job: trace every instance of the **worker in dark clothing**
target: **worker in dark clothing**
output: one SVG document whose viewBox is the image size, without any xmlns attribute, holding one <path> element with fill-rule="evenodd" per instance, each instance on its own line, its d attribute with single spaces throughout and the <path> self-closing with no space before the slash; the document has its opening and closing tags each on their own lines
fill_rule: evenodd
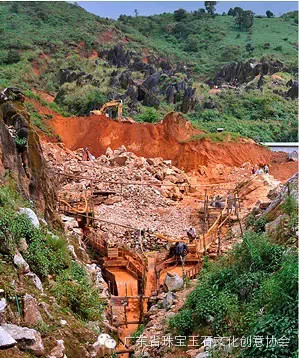
<svg viewBox="0 0 299 358">
<path fill-rule="evenodd" d="M 187 245 L 183 242 L 178 242 L 176 245 L 176 257 L 178 258 L 182 257 L 181 258 L 185 257 L 188 253 L 189 251 Z"/>
</svg>

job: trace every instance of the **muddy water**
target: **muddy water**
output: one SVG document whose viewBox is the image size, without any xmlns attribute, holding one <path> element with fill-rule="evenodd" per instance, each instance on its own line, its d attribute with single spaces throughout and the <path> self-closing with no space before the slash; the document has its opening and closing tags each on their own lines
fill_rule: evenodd
<svg viewBox="0 0 299 358">
<path fill-rule="evenodd" d="M 180 264 L 166 268 L 161 274 L 159 282 L 157 283 L 155 269 L 157 253 L 151 253 L 147 255 L 147 262 L 148 262 L 146 278 L 146 286 L 144 292 L 144 297 L 150 297 L 159 287 L 159 283 L 163 285 L 167 272 L 176 273 L 182 277 L 182 268 Z M 136 278 L 124 268 L 113 267 L 108 270 L 115 275 L 116 282 L 118 290 L 118 295 L 122 297 L 129 296 L 138 296 L 138 283 Z M 127 307 L 126 308 L 126 317 L 128 322 L 134 321 L 138 321 L 140 316 L 140 312 L 139 299 L 129 298 Z M 131 335 L 135 332 L 138 327 L 138 324 L 130 324 L 118 326 L 119 336 L 129 347 L 129 340 L 125 338 L 132 336 Z M 116 324 L 123 323 L 125 322 L 125 314 L 123 305 L 118 307 L 113 307 L 113 316 L 117 318 Z M 144 299 L 143 304 L 143 309 L 146 313 L 148 306 L 148 299 Z M 187 264 L 185 266 L 185 272 L 195 265 Z M 117 356 L 123 358 L 128 358 L 130 354 L 124 354 Z M 117 350 L 121 350 L 126 348 L 120 343 Z"/>
<path fill-rule="evenodd" d="M 126 296 L 138 296 L 138 283 L 136 278 L 123 268 L 109 268 L 109 271 L 115 275 L 116 282 L 118 290 L 118 295 L 123 297 Z M 135 321 L 139 321 L 139 303 L 137 299 L 129 299 L 128 304 L 126 308 L 126 316 L 128 322 Z M 138 327 L 138 324 L 128 324 L 127 326 L 123 325 L 118 327 L 119 333 L 120 338 L 129 346 L 129 341 L 125 338 L 131 336 L 135 332 Z M 125 315 L 123 307 L 113 307 L 113 315 L 117 317 L 117 323 L 125 323 Z M 117 357 L 125 358 L 129 357 L 129 354 L 122 354 Z M 126 349 L 121 343 L 118 347 L 118 350 Z"/>
</svg>

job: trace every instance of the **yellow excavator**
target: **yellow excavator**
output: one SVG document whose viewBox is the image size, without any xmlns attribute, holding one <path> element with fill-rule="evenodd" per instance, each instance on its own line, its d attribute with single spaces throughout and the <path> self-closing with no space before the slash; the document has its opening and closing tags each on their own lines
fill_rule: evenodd
<svg viewBox="0 0 299 358">
<path fill-rule="evenodd" d="M 99 115 L 105 115 L 108 117 L 109 117 L 107 113 L 106 115 L 107 110 L 111 107 L 117 107 L 117 118 L 118 122 L 121 122 L 122 118 L 122 114 L 123 104 L 122 100 L 115 100 L 108 102 L 103 105 L 100 110 L 94 110 L 90 112 L 90 114 Z"/>
</svg>

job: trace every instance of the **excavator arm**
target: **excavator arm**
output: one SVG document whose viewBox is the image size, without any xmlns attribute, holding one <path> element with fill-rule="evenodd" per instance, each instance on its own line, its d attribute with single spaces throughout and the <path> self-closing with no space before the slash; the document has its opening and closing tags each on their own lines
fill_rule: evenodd
<svg viewBox="0 0 299 358">
<path fill-rule="evenodd" d="M 107 110 L 111 107 L 117 107 L 117 118 L 118 122 L 120 122 L 122 118 L 122 109 L 123 107 L 122 100 L 113 100 L 115 101 L 111 101 L 104 104 L 99 111 L 92 111 L 93 114 L 97 114 L 101 115 L 105 114 Z"/>
</svg>

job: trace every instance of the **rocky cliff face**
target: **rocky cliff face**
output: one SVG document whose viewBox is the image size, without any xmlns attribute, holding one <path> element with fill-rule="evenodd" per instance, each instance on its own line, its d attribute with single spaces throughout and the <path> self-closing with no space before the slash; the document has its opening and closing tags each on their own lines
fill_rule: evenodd
<svg viewBox="0 0 299 358">
<path fill-rule="evenodd" d="M 233 62 L 229 64 L 224 66 L 219 70 L 214 78 L 209 80 L 208 84 L 212 86 L 219 85 L 226 83 L 237 85 L 250 82 L 258 75 L 262 76 L 267 75 L 271 75 L 282 70 L 284 67 L 283 63 L 277 60 L 275 61 L 268 61 L 261 59 L 260 61 L 252 60 L 245 62 Z"/>
<path fill-rule="evenodd" d="M 188 69 L 184 65 L 180 65 L 175 68 L 166 60 L 152 56 L 143 57 L 136 53 L 131 51 L 125 51 L 122 45 L 116 45 L 114 48 L 100 52 L 99 56 L 103 60 L 107 61 L 107 66 L 115 69 L 110 74 L 109 84 L 110 88 L 109 99 L 121 99 L 125 101 L 131 115 L 136 113 L 137 105 L 141 104 L 145 106 L 158 108 L 162 99 L 170 104 L 175 104 L 177 110 L 187 113 L 193 109 L 196 103 L 196 90 L 190 77 Z M 58 74 L 59 84 L 69 83 L 73 83 L 77 86 L 88 84 L 101 88 L 100 81 L 95 78 L 93 74 L 82 71 L 79 67 L 69 67 L 60 70 Z M 57 103 L 64 104 L 64 97 L 68 92 L 62 87 L 58 92 L 55 99 Z M 95 60 L 95 66 L 99 67 L 99 61 Z M 91 111 L 99 104 L 94 102 L 94 108 L 90 108 Z"/>
<path fill-rule="evenodd" d="M 22 102 L 22 98 L 17 99 L 12 93 L 6 100 L 2 99 L 2 103 L 0 103 L 0 180 L 5 182 L 5 178 L 11 177 L 16 183 L 20 190 L 26 198 L 35 202 L 39 211 L 44 213 L 46 218 L 50 219 L 54 219 L 54 210 L 56 202 L 56 196 L 53 185 L 50 179 L 40 144 L 39 138 L 31 123 L 30 116 L 26 110 Z"/>
</svg>

